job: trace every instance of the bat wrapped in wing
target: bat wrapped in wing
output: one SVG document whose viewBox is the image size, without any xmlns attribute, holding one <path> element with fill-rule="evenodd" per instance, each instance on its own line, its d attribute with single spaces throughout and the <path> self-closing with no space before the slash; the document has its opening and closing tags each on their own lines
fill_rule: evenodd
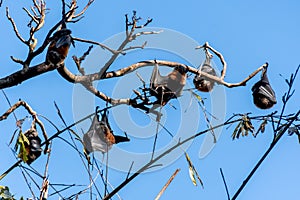
<svg viewBox="0 0 300 200">
<path fill-rule="evenodd" d="M 272 107 L 273 105 L 277 103 L 275 93 L 270 84 L 267 75 L 267 68 L 265 68 L 262 73 L 261 80 L 260 79 L 257 83 L 256 82 L 252 88 L 252 92 L 254 104 L 259 108 L 264 109 L 268 109 Z"/>
<path fill-rule="evenodd" d="M 83 141 L 86 151 L 89 153 L 96 151 L 100 151 L 103 153 L 105 153 L 111 149 L 113 144 L 116 144 L 122 142 L 127 142 L 131 140 L 129 139 L 126 134 L 126 137 L 114 135 L 108 121 L 107 111 L 106 109 L 104 110 L 101 119 L 99 121 L 98 108 L 97 106 L 95 114 L 93 118 L 92 123 L 87 133 L 85 133 L 83 137 Z"/>
</svg>

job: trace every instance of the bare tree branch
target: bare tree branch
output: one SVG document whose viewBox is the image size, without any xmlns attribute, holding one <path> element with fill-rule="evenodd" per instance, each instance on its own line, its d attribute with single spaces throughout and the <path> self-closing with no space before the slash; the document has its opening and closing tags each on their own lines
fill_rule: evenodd
<svg viewBox="0 0 300 200">
<path fill-rule="evenodd" d="M 23 8 L 23 9 L 31 19 L 31 20 L 37 24 L 38 24 L 38 22 L 37 17 L 31 14 L 29 10 L 24 7 Z"/>
<path fill-rule="evenodd" d="M 118 52 L 101 43 L 94 41 L 84 39 L 73 37 L 73 40 L 76 41 L 83 42 L 85 43 L 94 44 L 99 46 L 103 49 L 105 49 L 109 51 L 113 54 L 119 53 Z"/>
<path fill-rule="evenodd" d="M 8 88 L 20 84 L 24 81 L 34 77 L 42 74 L 53 70 L 56 69 L 55 66 L 47 65 L 44 64 L 46 63 L 42 63 L 35 66 L 31 67 L 27 70 L 26 71 L 22 70 L 18 71 L 0 79 L 0 89 Z"/>
<path fill-rule="evenodd" d="M 25 41 L 25 40 L 20 34 L 14 21 L 9 14 L 9 10 L 7 6 L 6 8 L 6 15 L 7 19 L 11 22 L 13 29 L 18 39 L 23 43 L 27 45 L 29 44 Z"/>
<path fill-rule="evenodd" d="M 88 8 L 94 1 L 95 0 L 89 0 L 87 4 L 83 9 L 82 11 L 77 14 L 73 16 L 73 18 L 77 18 L 84 14 Z"/>
<path fill-rule="evenodd" d="M 26 64 L 23 62 L 25 61 L 23 61 L 12 56 L 10 56 L 10 57 L 13 61 L 22 65 Z"/>
<path fill-rule="evenodd" d="M 85 75 L 84 67 L 83 69 L 81 66 L 82 60 L 83 62 L 88 55 L 89 55 L 91 50 L 92 50 L 93 46 L 92 44 L 85 53 L 79 58 L 78 59 L 75 55 L 73 56 L 72 57 L 76 65 L 78 70 L 81 74 L 81 75 Z"/>
</svg>

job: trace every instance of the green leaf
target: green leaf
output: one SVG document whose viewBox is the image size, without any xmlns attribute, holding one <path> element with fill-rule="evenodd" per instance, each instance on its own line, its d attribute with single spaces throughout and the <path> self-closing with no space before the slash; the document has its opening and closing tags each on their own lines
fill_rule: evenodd
<svg viewBox="0 0 300 200">
<path fill-rule="evenodd" d="M 196 97 L 199 102 L 201 102 L 202 105 L 204 105 L 204 102 L 201 96 L 192 91 L 192 94 Z"/>
<path fill-rule="evenodd" d="M 0 191 L 4 190 L 8 187 L 6 186 L 1 186 L 0 184 Z"/>
<path fill-rule="evenodd" d="M 242 121 L 240 122 L 239 123 L 236 127 L 232 135 L 232 139 L 235 140 L 233 139 L 238 138 L 237 133 L 239 131 L 241 124 L 242 126 Z"/>
<path fill-rule="evenodd" d="M 244 128 L 243 123 L 242 121 L 238 131 L 236 139 L 237 138 L 238 140 L 241 134 L 242 132 L 243 134 Z"/>
<path fill-rule="evenodd" d="M 9 188 L 6 186 L 0 186 L 0 199 L 3 200 L 16 200 L 12 197 L 14 196 L 9 192 Z"/>
<path fill-rule="evenodd" d="M 30 143 L 27 137 L 20 131 L 19 137 L 18 138 L 17 143 L 19 147 L 19 151 L 18 158 L 22 159 L 24 163 L 25 161 L 25 164 L 28 160 L 29 153 L 27 149 L 25 148 L 27 147 L 31 144 Z"/>
<path fill-rule="evenodd" d="M 260 126 L 260 129 L 261 133 L 264 133 L 265 129 L 265 127 L 267 124 L 268 123 L 267 118 L 265 119 L 264 120 Z"/>
<path fill-rule="evenodd" d="M 244 136 L 248 136 L 248 130 L 250 129 L 245 129 L 245 133 Z"/>
<path fill-rule="evenodd" d="M 186 152 L 185 151 L 185 156 L 189 166 L 189 174 L 190 178 L 195 186 L 197 186 L 197 183 L 195 177 L 196 174 L 197 178 L 199 181 L 203 189 L 203 183 L 200 177 L 193 164 L 192 163 L 192 162 L 190 158 Z"/>
</svg>

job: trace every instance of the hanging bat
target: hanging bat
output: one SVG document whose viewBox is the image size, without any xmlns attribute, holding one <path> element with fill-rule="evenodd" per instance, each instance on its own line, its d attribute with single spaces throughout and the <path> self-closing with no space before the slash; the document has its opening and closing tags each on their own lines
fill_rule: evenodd
<svg viewBox="0 0 300 200">
<path fill-rule="evenodd" d="M 264 69 L 262 73 L 261 80 L 254 84 L 254 85 L 252 88 L 252 92 L 254 104 L 259 108 L 264 109 L 268 109 L 272 107 L 273 105 L 277 103 L 275 95 L 275 93 L 272 88 L 269 82 L 267 75 L 267 69 L 268 68 Z"/>
<path fill-rule="evenodd" d="M 56 65 L 58 66 L 64 62 L 65 58 L 66 58 L 71 44 L 74 46 L 74 42 L 72 39 L 71 34 L 71 30 L 64 28 L 54 33 L 46 55 L 46 59 L 45 63 L 48 65 Z"/>
<path fill-rule="evenodd" d="M 96 151 L 100 151 L 103 153 L 105 153 L 111 149 L 113 144 L 116 144 L 122 142 L 127 142 L 131 140 L 127 137 L 119 136 L 114 135 L 112 130 L 109 124 L 107 114 L 107 110 L 104 110 L 102 116 L 101 120 L 99 120 L 99 115 L 97 114 L 98 108 L 97 106 L 96 111 L 96 112 L 91 125 L 87 133 L 84 134 L 83 139 L 84 146 L 88 153 Z"/>
<path fill-rule="evenodd" d="M 26 144 L 25 142 L 25 147 L 27 152 L 28 158 L 27 156 L 28 160 L 25 162 L 30 165 L 33 161 L 34 161 L 40 156 L 42 151 L 43 151 L 41 147 L 41 140 L 38 135 L 38 134 L 35 129 L 28 129 L 24 134 L 27 138 L 29 142 L 29 144 Z"/>
<path fill-rule="evenodd" d="M 174 68 L 172 72 L 165 76 L 162 76 L 159 71 L 158 65 L 156 63 L 153 69 L 150 81 L 150 93 L 151 95 L 156 97 L 157 101 L 154 102 L 154 104 L 164 106 L 170 99 L 175 98 L 181 96 L 182 90 L 186 83 L 186 75 L 187 69 L 183 66 L 179 65 L 175 67 Z"/>
<path fill-rule="evenodd" d="M 196 89 L 203 92 L 209 92 L 213 89 L 215 82 L 201 75 L 196 75 L 193 80 L 193 82 L 195 86 Z M 200 69 L 202 73 L 203 72 L 204 72 L 214 76 L 216 76 L 216 72 L 215 72 L 214 68 L 211 67 L 211 56 L 207 54 L 204 62 Z"/>
</svg>

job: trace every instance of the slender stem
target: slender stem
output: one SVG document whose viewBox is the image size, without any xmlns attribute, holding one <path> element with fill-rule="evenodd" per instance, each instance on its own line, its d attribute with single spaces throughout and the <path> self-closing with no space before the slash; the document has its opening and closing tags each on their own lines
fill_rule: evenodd
<svg viewBox="0 0 300 200">
<path fill-rule="evenodd" d="M 220 169 L 220 171 L 222 178 L 222 179 L 224 183 L 225 188 L 227 196 L 227 199 L 230 200 L 230 197 L 227 185 L 223 172 L 221 167 Z"/>
<path fill-rule="evenodd" d="M 108 176 L 108 151 L 109 153 L 108 147 L 108 143 L 106 146 L 107 150 L 106 148 L 107 151 L 106 156 L 106 165 L 105 180 L 104 195 L 105 197 L 107 193 L 106 194 L 107 190 Z"/>
<path fill-rule="evenodd" d="M 180 170 L 181 169 L 176 169 L 176 170 L 173 174 L 169 179 L 167 182 L 156 197 L 155 200 L 159 200 L 162 195 L 167 188 L 173 180 Z"/>
</svg>

